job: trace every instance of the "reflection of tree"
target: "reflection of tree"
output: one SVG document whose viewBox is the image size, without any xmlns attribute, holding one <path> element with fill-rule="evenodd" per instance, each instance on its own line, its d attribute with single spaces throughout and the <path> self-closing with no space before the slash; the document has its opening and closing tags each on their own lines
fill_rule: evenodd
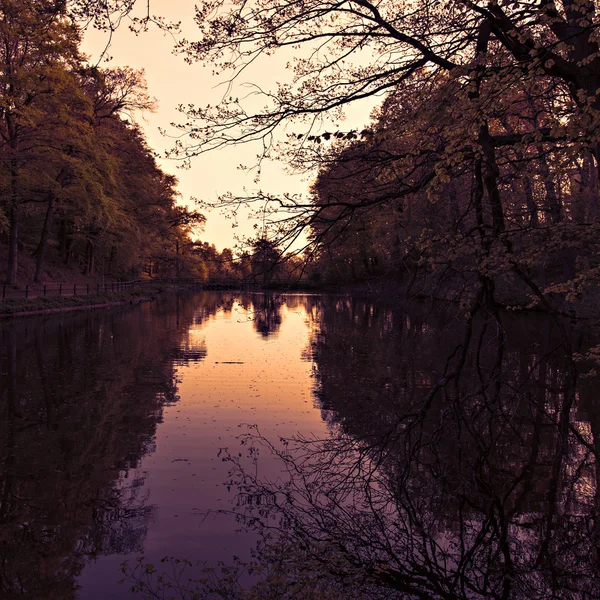
<svg viewBox="0 0 600 600">
<path fill-rule="evenodd" d="M 171 357 L 177 364 L 188 364 L 203 361 L 206 357 L 207 353 L 205 341 L 195 342 L 191 340 L 188 333 L 187 339 L 183 340 L 179 345 L 172 350 Z"/>
<path fill-rule="evenodd" d="M 580 384 L 572 347 L 582 337 L 552 319 L 510 317 L 481 309 L 466 322 L 413 310 L 383 308 L 355 300 L 335 299 L 322 302 L 312 351 L 317 368 L 318 398 L 334 435 L 328 440 L 297 440 L 280 451 L 258 435 L 250 439 L 279 455 L 288 477 L 275 483 L 264 482 L 238 458 L 231 456 L 241 509 L 263 533 L 277 529 L 279 537 L 305 555 L 306 573 L 316 570 L 339 582 L 352 581 L 371 598 L 596 598 L 600 589 L 598 508 L 600 496 L 597 475 L 598 418 L 590 418 L 590 383 Z"/>
<path fill-rule="evenodd" d="M 278 334 L 282 321 L 282 316 L 281 311 L 282 307 L 285 302 L 285 297 L 279 294 L 265 293 L 257 293 L 249 295 L 242 295 L 240 299 L 240 304 L 243 308 L 251 313 L 253 323 L 255 331 L 265 338 Z"/>
<path fill-rule="evenodd" d="M 1 361 L 0 366 L 0 598 L 8 600 L 12 598 L 74 598 L 76 577 L 83 567 L 85 556 L 140 551 L 151 509 L 143 492 L 144 474 L 137 469 L 141 457 L 153 448 L 153 438 L 165 404 L 178 400 L 173 362 L 171 349 L 179 347 L 195 316 L 196 299 L 173 297 L 129 310 L 14 323 L 0 328 Z"/>
</svg>

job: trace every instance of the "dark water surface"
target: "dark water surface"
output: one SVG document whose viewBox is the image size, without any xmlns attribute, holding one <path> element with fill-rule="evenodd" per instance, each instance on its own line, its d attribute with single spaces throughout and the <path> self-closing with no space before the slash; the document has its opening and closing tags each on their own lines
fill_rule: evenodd
<svg viewBox="0 0 600 600">
<path fill-rule="evenodd" d="M 432 310 L 424 306 L 392 308 L 358 299 L 293 295 L 275 297 L 204 293 L 166 297 L 144 306 L 0 324 L 0 598 L 63 599 L 131 598 L 126 587 L 118 584 L 120 562 L 143 555 L 151 562 L 168 555 L 213 562 L 247 555 L 255 540 L 228 517 L 204 518 L 206 510 L 231 507 L 233 495 L 224 485 L 229 467 L 219 456 L 220 448 L 235 453 L 242 424 L 256 424 L 266 438 L 312 434 L 358 448 L 377 469 L 378 508 L 364 504 L 332 532 L 319 532 L 307 521 L 307 535 L 352 539 L 352 549 L 364 564 L 392 565 L 386 576 L 394 597 L 469 598 L 600 598 L 600 496 L 597 453 L 600 449 L 599 381 L 592 362 L 581 359 L 596 343 L 588 327 L 578 328 L 550 318 L 483 314 L 469 324 L 451 308 Z M 282 468 L 273 457 L 261 457 L 263 473 L 277 475 Z M 348 462 L 331 458 L 325 487 Z M 335 520 L 335 509 L 311 498 L 310 515 L 324 509 Z"/>
</svg>

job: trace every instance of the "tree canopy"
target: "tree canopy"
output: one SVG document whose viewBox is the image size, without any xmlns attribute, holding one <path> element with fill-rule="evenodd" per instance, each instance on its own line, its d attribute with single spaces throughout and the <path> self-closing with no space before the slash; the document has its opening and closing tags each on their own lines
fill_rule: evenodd
<svg viewBox="0 0 600 600">
<path fill-rule="evenodd" d="M 592 0 L 501 2 L 473 2 L 469 0 L 455 0 L 410 2 L 354 0 L 339 2 L 312 0 L 308 2 L 261 0 L 251 2 L 211 0 L 197 6 L 196 21 L 201 31 L 199 41 L 182 41 L 181 48 L 189 61 L 205 61 L 239 78 L 241 70 L 262 56 L 270 56 L 289 46 L 295 54 L 289 65 L 292 70 L 292 81 L 261 92 L 267 104 L 262 110 L 248 112 L 234 95 L 219 106 L 188 111 L 193 140 L 187 150 L 193 152 L 263 137 L 288 118 L 299 116 L 314 117 L 370 95 L 391 91 L 410 84 L 413 75 L 424 69 L 430 74 L 444 72 L 465 86 L 473 85 L 473 73 L 477 70 L 480 79 L 502 80 L 505 84 L 514 80 L 533 82 L 543 77 L 569 96 L 571 110 L 580 129 L 577 135 L 594 144 L 593 127 L 581 127 L 583 115 L 597 108 L 596 90 L 600 81 L 600 59 L 598 53 L 596 2 Z M 194 128 L 196 118 L 204 121 Z"/>
<path fill-rule="evenodd" d="M 103 69 L 89 66 L 79 51 L 81 26 L 65 8 L 65 4 L 49 1 L 1 0 L 0 8 L 0 199 L 0 241 L 7 246 L 6 280 L 10 285 L 32 276 L 20 270 L 19 254 L 30 253 L 35 259 L 35 281 L 43 281 L 47 276 L 48 255 L 80 269 L 86 276 L 101 272 L 110 277 L 135 277 L 145 272 L 149 276 L 206 275 L 210 270 L 197 250 L 197 237 L 205 221 L 202 214 L 178 204 L 177 179 L 161 170 L 139 127 L 132 117 L 136 111 L 153 109 L 154 103 L 147 92 L 143 73 L 127 68 Z M 126 3 L 115 3 L 115 9 L 126 10 Z M 84 8 L 84 4 L 71 3 L 70 9 Z"/>
<path fill-rule="evenodd" d="M 182 137 L 174 153 L 186 157 L 231 145 L 262 140 L 262 156 L 281 156 L 296 168 L 320 172 L 312 197 L 258 195 L 224 198 L 223 205 L 258 201 L 279 241 L 292 248 L 304 228 L 309 227 L 314 243 L 332 242 L 348 250 L 337 258 L 330 245 L 311 254 L 348 263 L 350 253 L 359 256 L 366 274 L 375 272 L 378 256 L 368 256 L 367 246 L 391 239 L 384 252 L 410 258 L 403 268 L 418 264 L 459 279 L 453 283 L 474 294 L 495 300 L 495 278 L 507 275 L 516 297 L 526 294 L 532 301 L 548 305 L 550 293 L 574 298 L 595 274 L 592 245 L 596 243 L 599 158 L 600 60 L 596 0 L 481 2 L 458 0 L 408 2 L 257 0 L 253 2 L 210 0 L 197 6 L 198 39 L 181 41 L 179 48 L 188 61 L 209 64 L 230 81 L 230 93 L 219 106 L 183 107 Z M 366 129 L 322 131 L 346 105 L 370 97 L 381 97 L 382 106 Z M 278 55 L 288 61 L 289 80 L 262 89 L 256 84 L 239 85 L 254 63 L 266 64 Z M 563 266 L 548 268 L 549 256 Z M 276 143 L 285 130 L 287 141 Z"/>
</svg>

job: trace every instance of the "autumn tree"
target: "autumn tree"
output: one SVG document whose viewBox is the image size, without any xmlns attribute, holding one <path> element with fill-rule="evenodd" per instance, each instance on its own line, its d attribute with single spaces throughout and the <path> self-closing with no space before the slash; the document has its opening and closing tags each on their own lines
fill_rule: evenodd
<svg viewBox="0 0 600 600">
<path fill-rule="evenodd" d="M 205 221 L 204 215 L 177 204 L 179 197 L 176 178 L 162 171 L 138 126 L 115 113 L 98 118 L 95 123 L 95 141 L 99 150 L 100 167 L 107 169 L 107 177 L 101 189 L 89 196 L 87 206 L 77 203 L 65 206 L 62 216 L 63 230 L 68 239 L 59 241 L 65 249 L 65 260 L 73 252 L 77 252 L 88 275 L 94 273 L 96 260 L 101 256 L 107 273 L 134 276 L 145 270 L 151 274 L 180 275 L 184 272 L 193 275 L 195 258 L 192 252 L 192 234 L 199 233 Z"/>
<path fill-rule="evenodd" d="M 315 240 L 325 242 L 321 254 L 323 266 L 344 260 L 343 256 L 335 257 L 335 247 L 347 253 L 366 245 L 373 258 L 378 258 L 374 246 L 388 237 L 382 254 L 394 253 L 393 265 L 408 273 L 419 263 L 421 274 L 435 269 L 437 280 L 454 280 L 454 286 L 484 287 L 492 301 L 511 302 L 528 294 L 529 300 L 549 306 L 549 299 L 558 295 L 574 298 L 598 279 L 594 256 L 597 252 L 597 173 L 590 150 L 571 140 L 554 141 L 533 134 L 526 144 L 515 142 L 515 131 L 527 131 L 533 125 L 543 132 L 561 127 L 568 106 L 547 78 L 540 77 L 531 82 L 513 81 L 511 89 L 503 89 L 492 79 L 481 84 L 487 100 L 483 114 L 494 143 L 490 169 L 483 164 L 483 157 L 468 140 L 470 121 L 465 122 L 463 106 L 468 106 L 473 90 L 446 77 L 426 78 L 415 74 L 412 91 L 400 89 L 388 95 L 369 130 L 347 148 L 335 146 L 321 158 L 321 172 L 312 191 L 317 212 L 312 223 Z M 377 230 L 381 223 L 389 224 L 386 231 Z"/>
<path fill-rule="evenodd" d="M 247 111 L 234 95 L 216 108 L 186 110 L 190 120 L 185 126 L 194 134 L 184 152 L 195 153 L 229 144 L 264 138 L 290 118 L 305 116 L 311 118 L 374 94 L 396 89 L 424 67 L 431 73 L 445 72 L 458 81 L 474 81 L 490 77 L 549 78 L 567 93 L 572 104 L 571 135 L 582 136 L 586 143 L 595 148 L 593 114 L 598 108 L 596 94 L 600 81 L 600 60 L 598 56 L 596 3 L 592 0 L 566 0 L 558 6 L 553 2 L 489 3 L 421 0 L 415 4 L 391 2 L 372 3 L 366 0 L 335 3 L 319 0 L 307 2 L 260 0 L 227 4 L 217 0 L 208 0 L 197 7 L 196 20 L 201 31 L 200 40 L 182 42 L 181 49 L 190 61 L 212 62 L 225 72 L 235 72 L 263 55 L 269 56 L 288 47 L 298 52 L 306 49 L 307 58 L 294 58 L 293 81 L 264 94 L 268 102 L 265 110 Z M 553 132 L 552 139 L 562 139 L 567 132 Z"/>
<path fill-rule="evenodd" d="M 278 150 L 273 140 L 286 124 L 295 120 L 297 132 L 284 147 L 284 157 L 295 162 L 310 144 L 322 143 L 338 135 L 312 129 L 314 125 L 335 117 L 349 103 L 384 94 L 395 98 L 405 117 L 419 111 L 420 131 L 411 135 L 408 123 L 387 133 L 414 142 L 411 148 L 399 141 L 401 155 L 394 165 L 396 185 L 404 198 L 421 192 L 440 197 L 449 181 L 462 180 L 472 190 L 471 209 L 477 239 L 478 282 L 487 297 L 494 299 L 494 274 L 489 270 L 508 271 L 530 295 L 545 303 L 542 285 L 528 271 L 529 256 L 519 256 L 519 244 L 505 237 L 515 217 L 523 224 L 522 207 L 508 207 L 509 173 L 520 169 L 519 197 L 524 197 L 530 226 L 540 225 L 542 215 L 559 222 L 558 182 L 551 179 L 559 162 L 590 177 L 591 170 L 598 170 L 598 87 L 600 83 L 600 60 L 598 56 L 596 3 L 592 1 L 497 3 L 420 1 L 416 3 L 353 1 L 334 3 L 318 0 L 304 2 L 261 0 L 228 4 L 211 0 L 198 6 L 196 19 L 201 31 L 199 39 L 182 42 L 180 48 L 188 60 L 214 64 L 219 72 L 230 73 L 233 90 L 246 68 L 258 60 L 268 61 L 272 55 L 294 53 L 290 80 L 268 89 L 254 88 L 255 95 L 264 97 L 264 104 L 242 99 L 234 92 L 217 107 L 183 108 L 186 119 L 180 128 L 190 136 L 180 142 L 174 153 L 186 157 L 232 144 L 264 141 L 264 156 L 273 156 Z M 281 240 L 292 239 L 297 228 L 312 224 L 314 211 L 323 215 L 322 209 L 292 196 L 272 198 L 276 221 L 290 225 L 289 214 L 296 214 L 299 220 L 282 233 Z M 531 172 L 544 189 L 528 188 L 525 175 Z M 568 272 L 574 259 L 565 255 L 560 258 Z M 270 200 L 262 194 L 248 198 L 247 202 Z M 572 283 L 578 275 L 572 272 L 566 279 Z M 359 132 L 347 132 L 344 136 L 357 137 Z M 557 236 L 547 244 L 556 245 Z"/>
<path fill-rule="evenodd" d="M 220 280 L 231 280 L 238 277 L 239 266 L 239 262 L 235 260 L 232 250 L 228 248 L 219 251 L 214 244 L 206 242 L 196 241 L 193 245 L 193 251 L 200 259 L 203 266 L 203 274 L 205 278 Z"/>
<path fill-rule="evenodd" d="M 41 231 L 35 251 L 36 263 L 35 282 L 41 282 L 44 278 L 45 260 L 48 246 L 53 232 L 55 218 L 57 213 L 64 221 L 65 215 L 76 210 L 82 214 L 101 207 L 107 202 L 107 192 L 111 179 L 111 161 L 98 142 L 98 132 L 94 124 L 94 111 L 90 97 L 82 87 L 80 77 L 69 76 L 70 86 L 63 95 L 56 92 L 51 96 L 53 101 L 49 106 L 45 106 L 46 120 L 54 126 L 48 133 L 48 140 L 51 150 L 43 153 L 44 160 L 38 166 L 38 174 L 42 177 L 37 185 L 39 200 L 34 200 L 39 207 L 45 207 Z M 27 179 L 36 181 L 31 173 Z M 63 116 L 59 123 L 56 118 L 57 115 Z"/>
<path fill-rule="evenodd" d="M 147 93 L 143 73 L 126 68 L 105 70 L 85 65 L 78 54 L 79 31 L 66 16 L 51 3 L 28 4 L 28 10 L 19 11 L 20 2 L 7 2 L 5 7 L 4 48 L 7 57 L 3 74 L 6 93 L 0 131 L 0 188 L 3 193 L 1 206 L 4 218 L 0 222 L 8 232 L 9 252 L 8 283 L 16 283 L 18 248 L 30 250 L 36 259 L 35 281 L 44 281 L 46 256 L 55 246 L 65 263 L 80 268 L 85 275 L 95 275 L 101 260 L 103 274 L 122 277 L 136 276 L 145 269 L 151 275 L 195 275 L 203 269 L 200 258 L 192 252 L 194 238 L 206 219 L 201 213 L 178 205 L 177 179 L 160 169 L 157 160 L 132 116 L 140 111 L 153 109 L 154 102 Z"/>
<path fill-rule="evenodd" d="M 53 3 L 43 0 L 31 2 L 16 0 L 5 0 L 0 5 L 1 40 L 0 59 L 0 81 L 2 102 L 0 106 L 0 131 L 2 162 L 6 183 L 4 187 L 4 206 L 8 217 L 10 230 L 7 283 L 14 283 L 17 276 L 17 261 L 22 204 L 27 200 L 23 186 L 23 170 L 26 166 L 35 170 L 34 161 L 40 162 L 48 152 L 64 151 L 64 147 L 55 148 L 54 131 L 66 115 L 64 111 L 56 112 L 56 96 L 61 96 L 71 85 L 70 77 L 79 60 L 78 51 L 79 36 L 76 28 L 65 17 L 61 11 L 55 11 Z"/>
</svg>

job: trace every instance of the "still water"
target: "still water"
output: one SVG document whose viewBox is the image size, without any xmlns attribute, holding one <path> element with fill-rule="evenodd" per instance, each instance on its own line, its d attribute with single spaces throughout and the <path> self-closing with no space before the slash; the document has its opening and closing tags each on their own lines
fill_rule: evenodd
<svg viewBox="0 0 600 600">
<path fill-rule="evenodd" d="M 321 441 L 302 448 L 321 458 L 304 464 L 303 482 L 316 482 L 318 493 L 305 494 L 296 486 L 297 498 L 280 516 L 299 522 L 295 540 L 318 539 L 322 547 L 333 540 L 371 573 L 364 585 L 387 586 L 384 597 L 491 598 L 600 597 L 598 452 L 600 448 L 600 421 L 595 366 L 586 353 L 597 344 L 589 326 L 581 328 L 548 318 L 485 313 L 469 323 L 452 307 L 388 306 L 360 299 L 321 296 L 202 293 L 170 296 L 136 307 L 0 324 L 0 599 L 131 599 L 127 586 L 119 584 L 121 562 L 143 555 L 151 563 L 168 555 L 215 563 L 248 556 L 257 538 L 229 516 L 206 513 L 233 508 L 236 493 L 225 486 L 231 466 L 222 456 L 243 454 L 240 437 L 251 424 L 277 446 L 281 437 L 302 436 Z M 274 480 L 284 472 L 281 461 L 266 453 L 260 457 L 261 475 Z M 369 467 L 347 473 L 349 455 L 355 468 L 364 457 Z M 385 576 L 373 575 L 372 564 L 390 566 Z M 329 530 L 319 531 L 319 514 L 326 514 Z"/>
</svg>

